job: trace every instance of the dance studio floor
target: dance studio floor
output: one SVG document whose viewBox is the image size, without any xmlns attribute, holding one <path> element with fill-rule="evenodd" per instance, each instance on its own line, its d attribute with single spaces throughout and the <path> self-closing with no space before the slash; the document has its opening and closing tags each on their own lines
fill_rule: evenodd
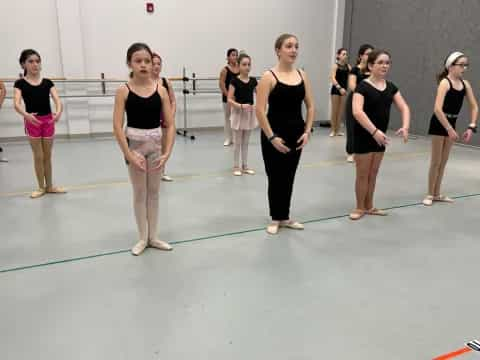
<svg viewBox="0 0 480 360">
<path fill-rule="evenodd" d="M 387 154 L 377 182 L 376 207 L 391 209 L 387 218 L 369 216 L 355 223 L 345 217 L 354 205 L 354 167 L 344 161 L 344 137 L 329 138 L 325 129 L 317 130 L 303 155 L 294 190 L 292 217 L 306 223 L 305 231 L 283 230 L 276 236 L 267 235 L 264 228 L 268 220 L 265 177 L 257 132 L 251 139 L 250 165 L 259 172 L 254 176 L 231 176 L 232 148 L 223 148 L 222 130 L 197 131 L 195 142 L 179 137 L 166 172 L 175 178 L 174 183 L 161 183 L 160 238 L 173 243 L 173 253 L 149 249 L 140 257 L 133 257 L 128 250 L 137 240 L 126 168 L 114 139 L 58 140 L 54 150 L 54 172 L 57 185 L 69 187 L 69 193 L 32 200 L 27 195 L 34 187 L 31 151 L 25 142 L 3 145 L 10 163 L 0 165 L 0 350 L 2 360 L 82 359 L 223 360 L 267 359 L 284 360 L 352 359 L 385 360 L 427 359 L 460 348 L 465 341 L 480 337 L 479 305 L 480 291 L 476 284 L 479 269 L 480 149 L 455 146 L 444 178 L 444 193 L 456 198 L 455 204 L 435 204 L 429 209 L 420 204 L 426 190 L 429 155 L 429 139 L 420 138 L 404 145 L 396 138 Z M 458 359 L 474 359 L 468 354 Z"/>
</svg>

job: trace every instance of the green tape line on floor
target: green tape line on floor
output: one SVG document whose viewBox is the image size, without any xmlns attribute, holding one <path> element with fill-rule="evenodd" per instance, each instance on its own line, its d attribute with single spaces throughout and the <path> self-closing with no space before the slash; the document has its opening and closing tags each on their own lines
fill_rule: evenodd
<svg viewBox="0 0 480 360">
<path fill-rule="evenodd" d="M 86 256 L 60 260 L 53 261 L 31 265 L 9 268 L 0 270 L 0 274 L 43 267 L 72 262 L 76 262 L 85 260 L 114 255 L 129 253 L 131 249 L 124 249 L 115 251 L 102 253 Z M 262 227 L 256 228 L 233 232 L 212 235 L 185 240 L 173 241 L 171 243 L 172 245 L 189 243 L 219 238 L 232 236 L 255 232 L 264 231 L 266 227 Z M 338 219 L 344 218 L 348 216 L 348 214 L 326 217 L 303 221 L 303 223 L 315 223 Z M 406 204 L 385 208 L 385 210 L 390 210 L 417 206 L 423 204 L 420 202 L 416 202 L 414 203 Z M 455 199 L 462 199 L 476 197 L 480 196 L 480 193 L 461 195 L 453 197 Z"/>
</svg>

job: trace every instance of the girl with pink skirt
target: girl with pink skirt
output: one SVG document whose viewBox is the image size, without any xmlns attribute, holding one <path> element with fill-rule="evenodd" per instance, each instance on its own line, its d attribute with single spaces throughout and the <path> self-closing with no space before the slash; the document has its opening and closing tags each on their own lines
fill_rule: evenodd
<svg viewBox="0 0 480 360">
<path fill-rule="evenodd" d="M 232 80 L 229 86 L 228 95 L 228 102 L 231 107 L 230 121 L 233 134 L 234 148 L 234 162 L 233 175 L 238 176 L 245 174 L 254 175 L 256 172 L 248 167 L 248 145 L 251 131 L 256 128 L 258 124 L 255 113 L 254 99 L 254 95 L 257 84 L 257 80 L 249 75 L 251 67 L 251 59 L 249 55 L 243 53 L 238 57 L 239 71 L 239 75 Z M 242 164 L 240 167 L 240 152 L 242 159 Z"/>
</svg>

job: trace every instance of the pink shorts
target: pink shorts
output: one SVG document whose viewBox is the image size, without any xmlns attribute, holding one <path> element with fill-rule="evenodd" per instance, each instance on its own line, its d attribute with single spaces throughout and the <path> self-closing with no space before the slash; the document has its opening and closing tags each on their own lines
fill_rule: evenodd
<svg viewBox="0 0 480 360">
<path fill-rule="evenodd" d="M 32 138 L 53 138 L 55 133 L 55 126 L 52 113 L 47 115 L 38 115 L 34 117 L 41 123 L 39 124 L 34 124 L 24 119 L 25 127 L 25 131 L 28 136 Z"/>
</svg>

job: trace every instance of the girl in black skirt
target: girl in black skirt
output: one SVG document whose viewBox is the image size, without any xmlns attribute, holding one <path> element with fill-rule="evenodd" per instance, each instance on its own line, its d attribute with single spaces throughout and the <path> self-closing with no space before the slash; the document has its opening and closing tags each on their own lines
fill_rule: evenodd
<svg viewBox="0 0 480 360">
<path fill-rule="evenodd" d="M 464 141 L 468 143 L 471 139 L 473 133 L 476 132 L 477 124 L 478 106 L 469 82 L 463 79 L 464 72 L 468 65 L 468 59 L 462 52 L 454 52 L 448 56 L 445 62 L 443 71 L 438 76 L 439 83 L 434 108 L 434 113 L 430 122 L 429 134 L 432 135 L 432 150 L 428 184 L 428 193 L 422 203 L 427 206 L 431 206 L 434 201 L 450 203 L 454 201 L 446 195 L 440 195 L 440 188 L 446 165 L 452 145 L 459 137 L 455 129 L 457 118 L 463 104 L 465 95 L 469 101 L 471 112 L 471 121 L 469 126 L 463 135 Z"/>
<path fill-rule="evenodd" d="M 353 98 L 353 114 L 356 120 L 353 131 L 354 138 L 353 142 L 356 167 L 356 179 L 355 188 L 357 205 L 350 215 L 351 220 L 358 220 L 366 214 L 385 216 L 386 212 L 374 207 L 373 200 L 377 175 L 384 155 L 385 149 L 390 140 L 386 135 L 388 127 L 391 104 L 395 103 L 402 115 L 402 128 L 397 131 L 397 135 L 401 135 L 406 143 L 408 136 L 408 132 L 410 120 L 410 109 L 395 85 L 386 79 L 391 62 L 389 53 L 382 50 L 373 50 L 368 57 L 367 66 L 371 73 L 369 77 L 357 85 Z"/>
<path fill-rule="evenodd" d="M 353 129 L 355 121 L 352 112 L 352 99 L 356 86 L 370 75 L 367 65 L 368 56 L 373 49 L 373 46 L 368 44 L 363 44 L 358 51 L 357 64 L 351 71 L 348 80 L 348 88 L 350 92 L 346 99 L 345 118 L 345 124 L 347 136 L 346 138 L 346 142 L 347 162 L 353 162 Z"/>
<path fill-rule="evenodd" d="M 348 54 L 346 48 L 340 48 L 336 54 L 336 61 L 331 72 L 331 79 L 332 85 L 330 93 L 331 95 L 331 130 L 330 137 L 339 136 L 345 135 L 340 130 L 340 126 L 343 110 L 345 106 L 345 101 L 347 93 L 347 89 L 348 79 L 351 68 L 348 62 Z"/>
</svg>

